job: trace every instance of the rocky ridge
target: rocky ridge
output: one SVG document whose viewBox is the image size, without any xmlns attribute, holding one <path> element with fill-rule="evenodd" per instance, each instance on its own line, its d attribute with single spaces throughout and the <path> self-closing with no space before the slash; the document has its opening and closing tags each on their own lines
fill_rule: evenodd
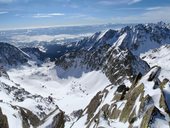
<svg viewBox="0 0 170 128">
<path fill-rule="evenodd" d="M 169 90 L 169 80 L 165 79 L 161 82 L 158 78 L 161 67 L 154 66 L 146 75 L 136 77 L 136 79 L 130 87 L 123 85 L 117 86 L 111 85 L 107 87 L 102 91 L 97 93 L 95 97 L 91 101 L 87 107 L 84 110 L 82 114 L 72 127 L 72 128 L 76 128 L 79 123 L 83 124 L 87 128 L 92 128 L 105 127 L 109 128 L 114 127 L 130 127 L 128 128 L 137 127 L 143 128 L 148 127 L 159 127 L 156 123 L 157 120 L 162 120 L 165 124 L 165 128 L 170 122 L 170 117 L 169 113 L 170 113 L 168 102 L 166 91 L 167 86 Z"/>
</svg>

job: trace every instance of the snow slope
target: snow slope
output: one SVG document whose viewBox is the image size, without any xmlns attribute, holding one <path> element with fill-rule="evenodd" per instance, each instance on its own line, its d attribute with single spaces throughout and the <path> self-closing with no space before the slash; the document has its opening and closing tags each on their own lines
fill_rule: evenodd
<svg viewBox="0 0 170 128">
<path fill-rule="evenodd" d="M 148 63 L 151 67 L 155 65 L 156 65 L 160 66 L 162 70 L 161 71 L 161 75 L 159 76 L 160 78 L 158 79 L 163 80 L 165 78 L 170 79 L 170 73 L 169 75 L 170 68 L 170 64 L 169 66 L 170 60 L 170 45 L 168 44 L 169 45 L 164 45 L 159 48 L 151 50 L 149 50 L 149 51 L 145 53 L 140 55 L 140 57 Z"/>
<path fill-rule="evenodd" d="M 58 77 L 57 74 L 55 65 L 53 62 L 49 62 L 44 64 L 39 67 L 38 67 L 33 63 L 35 62 L 30 62 L 32 66 L 30 67 L 26 66 L 22 66 L 22 68 L 14 69 L 9 70 L 8 73 L 12 81 L 13 80 L 19 84 L 26 90 L 30 92 L 35 95 L 40 95 L 44 97 L 46 97 L 51 96 L 56 104 L 58 105 L 61 110 L 65 112 L 66 115 L 71 115 L 72 112 L 84 108 L 95 94 L 106 86 L 110 84 L 109 80 L 106 77 L 101 71 L 93 71 L 84 73 L 78 78 L 71 76 L 66 79 L 64 77 L 63 79 Z M 67 122 L 65 127 L 69 127 L 71 124 L 71 122 Z"/>
<path fill-rule="evenodd" d="M 50 102 L 50 101 L 48 98 L 48 97 L 37 95 L 39 94 L 33 94 L 21 87 L 20 84 L 17 84 L 7 77 L 1 76 L 0 79 L 0 107 L 2 111 L 2 113 L 6 115 L 7 117 L 9 127 L 12 128 L 12 127 L 21 128 L 23 127 L 23 123 L 24 121 L 30 123 L 27 125 L 32 126 L 34 126 L 35 127 L 40 121 L 42 119 L 52 112 L 53 111 L 58 108 L 54 102 Z M 36 123 L 30 122 L 32 120 L 36 119 L 35 120 Z M 23 117 L 24 119 L 26 115 L 27 118 L 24 120 L 23 121 Z"/>
</svg>

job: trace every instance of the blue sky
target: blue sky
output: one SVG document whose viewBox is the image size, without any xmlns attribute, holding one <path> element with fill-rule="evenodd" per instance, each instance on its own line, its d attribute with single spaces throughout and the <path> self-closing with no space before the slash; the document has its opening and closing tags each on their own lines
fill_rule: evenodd
<svg viewBox="0 0 170 128">
<path fill-rule="evenodd" d="M 0 0 L 0 29 L 28 28 L 37 27 L 57 26 L 88 25 L 95 24 L 116 23 L 136 23 L 155 22 L 162 21 L 166 22 L 170 22 L 170 0 Z"/>
</svg>

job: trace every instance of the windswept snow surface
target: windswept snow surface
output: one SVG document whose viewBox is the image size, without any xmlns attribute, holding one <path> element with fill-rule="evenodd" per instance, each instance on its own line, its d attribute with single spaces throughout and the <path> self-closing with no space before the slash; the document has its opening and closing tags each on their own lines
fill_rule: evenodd
<svg viewBox="0 0 170 128">
<path fill-rule="evenodd" d="M 36 94 L 45 97 L 51 96 L 54 100 L 55 104 L 57 104 L 61 110 L 65 112 L 65 114 L 70 115 L 73 111 L 81 109 L 84 109 L 89 102 L 96 93 L 101 90 L 105 87 L 110 84 L 110 83 L 106 76 L 100 71 L 93 71 L 84 73 L 78 78 L 71 76 L 67 78 L 60 78 L 57 76 L 56 67 L 54 63 L 53 62 L 49 62 L 44 64 L 43 65 L 38 67 L 34 62 L 30 62 L 32 66 L 23 66 L 19 68 L 15 69 L 12 69 L 8 70 L 8 72 L 10 79 L 14 81 L 27 91 L 32 93 L 33 95 Z M 69 122 L 65 124 L 68 128 L 72 123 L 73 122 Z M 77 70 L 78 71 L 81 69 Z"/>
<path fill-rule="evenodd" d="M 165 45 L 161 46 L 162 47 L 156 49 L 150 50 L 147 52 L 143 54 L 142 53 L 140 57 L 148 63 L 151 67 L 156 65 L 161 67 L 161 72 L 159 78 L 161 81 L 165 78 L 170 79 L 170 73 L 169 75 L 170 67 L 169 63 L 170 61 L 170 45 Z"/>
</svg>

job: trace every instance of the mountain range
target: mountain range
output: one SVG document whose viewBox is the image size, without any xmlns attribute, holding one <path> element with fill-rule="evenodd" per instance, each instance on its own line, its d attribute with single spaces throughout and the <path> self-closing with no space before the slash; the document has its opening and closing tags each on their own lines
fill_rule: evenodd
<svg viewBox="0 0 170 128">
<path fill-rule="evenodd" d="M 117 30 L 109 29 L 105 31 L 97 32 L 92 35 L 79 40 L 68 43 L 51 44 L 39 46 L 29 46 L 19 47 L 15 46 L 10 42 L 5 43 L 3 42 L 0 43 L 0 116 L 0 127 L 5 128 L 81 128 L 79 127 L 88 128 L 149 128 L 170 128 L 170 82 L 169 67 L 170 53 L 170 25 L 160 22 L 156 23 L 130 25 Z"/>
</svg>

